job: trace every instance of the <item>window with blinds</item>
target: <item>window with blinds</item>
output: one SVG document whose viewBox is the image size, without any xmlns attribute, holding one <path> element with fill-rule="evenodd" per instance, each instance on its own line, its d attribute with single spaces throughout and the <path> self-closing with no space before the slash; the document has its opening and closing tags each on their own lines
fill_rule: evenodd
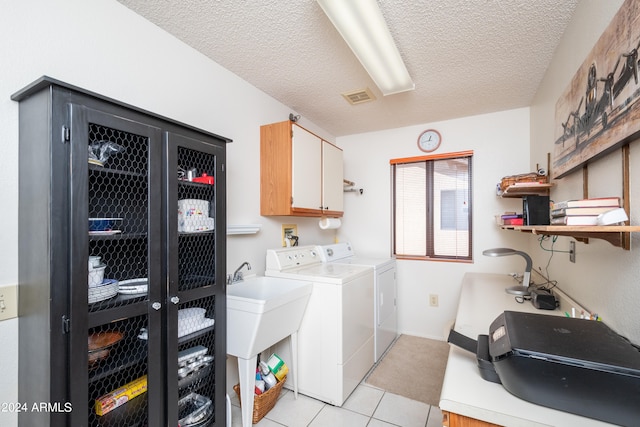
<svg viewBox="0 0 640 427">
<path fill-rule="evenodd" d="M 462 152 L 391 160 L 393 205 L 393 251 L 397 258 L 452 260 L 472 260 L 472 211 L 471 207 L 472 152 Z"/>
</svg>

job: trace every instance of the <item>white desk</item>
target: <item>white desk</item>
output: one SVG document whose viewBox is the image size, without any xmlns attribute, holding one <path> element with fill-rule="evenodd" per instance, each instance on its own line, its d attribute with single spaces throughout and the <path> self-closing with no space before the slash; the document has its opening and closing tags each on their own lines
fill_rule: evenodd
<svg viewBox="0 0 640 427">
<path fill-rule="evenodd" d="M 583 427 L 610 426 L 610 424 L 533 404 L 512 395 L 500 385 L 486 381 L 480 376 L 475 355 L 451 344 L 439 405 L 441 410 L 503 426 L 514 427 L 547 426 L 567 427 L 578 426 Z M 505 294 L 504 288 L 515 285 L 514 279 L 507 275 L 480 273 L 467 273 L 464 277 L 454 330 L 475 340 L 479 334 L 488 334 L 491 322 L 505 310 L 530 312 L 553 315 L 564 315 L 564 311 L 557 310 L 551 311 L 535 309 L 528 301 L 521 304 L 517 303 L 512 295 Z"/>
</svg>

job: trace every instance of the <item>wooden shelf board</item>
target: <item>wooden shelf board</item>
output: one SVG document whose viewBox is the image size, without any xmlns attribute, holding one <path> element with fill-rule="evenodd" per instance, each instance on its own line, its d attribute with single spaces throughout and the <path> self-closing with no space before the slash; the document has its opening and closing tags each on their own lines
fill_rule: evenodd
<svg viewBox="0 0 640 427">
<path fill-rule="evenodd" d="M 561 232 L 559 233 L 574 232 L 600 233 L 619 232 L 640 232 L 640 226 L 617 226 L 613 225 L 607 226 L 576 226 L 554 225 L 545 225 L 523 226 L 505 225 L 500 228 L 520 231 L 524 231 L 545 233 Z"/>
<path fill-rule="evenodd" d="M 519 184 L 515 184 L 508 187 L 501 193 L 498 194 L 499 196 L 504 198 L 513 197 L 521 197 L 525 195 L 545 195 L 549 194 L 550 189 L 556 184 L 550 183 L 521 183 Z"/>
<path fill-rule="evenodd" d="M 588 241 L 589 238 L 595 238 L 605 240 L 615 246 L 629 250 L 625 243 L 629 241 L 624 235 L 633 232 L 640 232 L 640 226 L 565 226 L 561 225 L 549 226 L 540 225 L 538 226 L 501 226 L 502 229 L 526 232 L 539 235 L 552 235 L 573 237 L 577 240 L 582 241 Z"/>
</svg>

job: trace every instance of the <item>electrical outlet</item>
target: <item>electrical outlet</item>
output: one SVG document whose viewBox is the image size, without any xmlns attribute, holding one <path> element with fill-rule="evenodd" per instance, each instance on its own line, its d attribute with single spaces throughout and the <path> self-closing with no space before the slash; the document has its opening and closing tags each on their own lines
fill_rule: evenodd
<svg viewBox="0 0 640 427">
<path fill-rule="evenodd" d="M 575 263 L 576 250 L 575 241 L 571 240 L 573 241 L 570 241 L 570 245 L 569 252 L 570 262 Z"/>
<path fill-rule="evenodd" d="M 434 307 L 438 307 L 439 303 L 437 294 L 430 294 L 429 297 L 429 302 L 430 306 Z"/>
<path fill-rule="evenodd" d="M 0 320 L 4 320 L 17 317 L 17 285 L 9 285 L 0 287 Z"/>
<path fill-rule="evenodd" d="M 292 246 L 294 242 L 294 236 L 297 240 L 298 233 L 297 228 L 297 224 L 282 224 L 282 246 L 287 247 Z"/>
</svg>

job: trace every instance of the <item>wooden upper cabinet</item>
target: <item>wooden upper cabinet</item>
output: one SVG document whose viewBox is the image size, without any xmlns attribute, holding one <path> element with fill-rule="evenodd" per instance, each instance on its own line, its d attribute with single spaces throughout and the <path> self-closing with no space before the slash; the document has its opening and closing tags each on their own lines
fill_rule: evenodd
<svg viewBox="0 0 640 427">
<path fill-rule="evenodd" d="M 261 126 L 260 162 L 261 170 L 261 215 L 268 216 L 282 215 L 286 216 L 339 217 L 343 215 L 343 161 L 342 150 L 296 124 L 290 121 L 285 121 Z"/>
</svg>

